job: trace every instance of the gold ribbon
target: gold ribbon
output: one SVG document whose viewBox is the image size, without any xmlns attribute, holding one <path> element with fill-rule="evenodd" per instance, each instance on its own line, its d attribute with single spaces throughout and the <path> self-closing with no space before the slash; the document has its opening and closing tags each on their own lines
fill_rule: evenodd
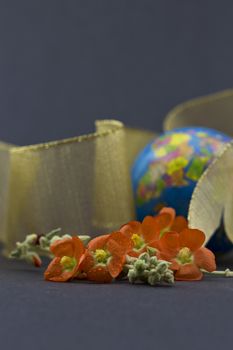
<svg viewBox="0 0 233 350">
<path fill-rule="evenodd" d="M 94 234 L 113 230 L 134 217 L 134 210 L 130 176 L 130 168 L 137 153 L 154 137 L 154 133 L 124 127 L 122 123 L 112 120 L 96 121 L 96 132 L 92 134 L 64 140 L 31 146 L 20 147 L 4 144 L 0 144 L 0 237 L 8 251 L 13 247 L 16 241 L 24 239 L 25 234 L 32 232 L 42 233 L 47 232 L 55 227 L 61 227 L 63 231 L 73 234 Z"/>
<path fill-rule="evenodd" d="M 229 135 L 233 136 L 233 89 L 229 89 L 221 92 L 198 98 L 182 103 L 171 110 L 168 114 L 165 120 L 164 125 L 165 130 L 170 130 L 174 128 L 182 127 L 187 126 L 201 126 L 215 129 L 223 132 Z"/>
<path fill-rule="evenodd" d="M 91 134 L 69 139 L 30 146 L 20 147 L 3 143 L 0 144 L 0 238 L 8 251 L 13 247 L 16 241 L 24 239 L 25 235 L 32 232 L 43 233 L 60 226 L 64 232 L 75 234 L 95 234 L 113 230 L 135 217 L 133 199 L 130 178 L 130 168 L 138 152 L 151 140 L 156 136 L 153 132 L 127 128 L 120 122 L 112 120 L 96 121 L 96 132 Z M 166 118 L 164 126 L 165 130 L 188 125 L 197 125 L 211 127 L 233 135 L 233 90 L 223 92 L 193 100 L 180 105 L 171 111 Z M 225 201 L 226 190 L 224 190 L 226 173 L 223 181 L 222 173 L 224 169 L 220 167 L 221 186 L 218 179 L 212 187 L 214 175 L 206 175 L 200 180 L 191 203 L 190 214 L 190 222 L 192 226 L 206 229 L 209 238 L 219 220 Z M 229 172 L 233 173 L 230 160 L 232 155 L 227 153 L 226 157 L 229 162 Z M 211 177 L 206 188 L 205 180 Z M 231 212 L 228 205 L 228 218 Z M 214 197 L 215 204 L 211 203 Z"/>
</svg>

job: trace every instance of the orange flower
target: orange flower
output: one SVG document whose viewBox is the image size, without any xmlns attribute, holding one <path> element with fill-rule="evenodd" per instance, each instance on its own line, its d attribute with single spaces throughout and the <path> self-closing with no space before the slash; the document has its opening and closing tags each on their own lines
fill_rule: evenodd
<svg viewBox="0 0 233 350">
<path fill-rule="evenodd" d="M 125 235 L 120 232 L 114 232 L 107 235 L 103 235 L 95 238 L 90 241 L 87 248 L 83 262 L 81 263 L 80 270 L 86 274 L 88 280 L 98 282 L 110 282 L 120 274 L 122 270 L 123 266 L 125 262 L 126 253 L 132 248 L 132 243 Z"/>
<path fill-rule="evenodd" d="M 182 216 L 176 216 L 176 213 L 174 209 L 173 208 L 165 207 L 160 211 L 159 215 L 164 214 L 170 215 L 170 224 L 163 230 L 162 234 L 169 231 L 175 232 L 179 233 L 186 228 L 188 228 L 188 221 Z"/>
<path fill-rule="evenodd" d="M 179 216 L 175 218 L 175 210 L 171 208 L 165 208 L 161 210 L 160 214 L 154 217 L 150 216 L 145 217 L 142 223 L 135 221 L 130 222 L 122 226 L 120 230 L 122 232 L 133 241 L 133 249 L 127 255 L 137 257 L 144 252 L 145 252 L 147 247 L 158 247 L 157 243 L 160 237 L 166 232 L 176 230 L 174 231 L 179 232 L 183 229 L 187 227 L 187 222 L 185 218 Z"/>
<path fill-rule="evenodd" d="M 208 248 L 202 247 L 205 241 L 205 235 L 202 231 L 195 229 L 184 229 L 181 233 L 171 232 L 166 233 L 160 238 L 159 243 L 159 250 L 160 248 L 159 258 L 172 262 L 171 268 L 174 272 L 176 280 L 181 280 L 185 281 L 198 280 L 202 279 L 203 275 L 201 269 L 211 272 L 215 270 L 216 268 L 215 256 Z"/>
<path fill-rule="evenodd" d="M 55 255 L 55 258 L 52 260 L 44 274 L 46 280 L 60 282 L 64 282 L 69 280 L 77 276 L 79 270 L 79 266 L 83 256 L 85 249 L 83 244 L 81 240 L 77 237 L 68 238 L 60 239 L 54 242 L 50 247 L 51 252 Z"/>
</svg>

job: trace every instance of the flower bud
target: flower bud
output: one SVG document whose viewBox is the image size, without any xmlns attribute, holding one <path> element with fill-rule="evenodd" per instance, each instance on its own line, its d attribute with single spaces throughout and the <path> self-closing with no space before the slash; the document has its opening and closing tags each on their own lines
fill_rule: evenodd
<svg viewBox="0 0 233 350">
<path fill-rule="evenodd" d="M 134 265 L 135 269 L 139 272 L 143 272 L 143 270 L 144 270 L 149 266 L 142 260 L 138 259 L 135 263 Z"/>
<path fill-rule="evenodd" d="M 135 282 L 137 278 L 137 274 L 135 270 L 134 269 L 130 269 L 128 272 L 127 278 L 128 277 L 130 283 L 134 283 Z"/>
<path fill-rule="evenodd" d="M 162 274 L 167 270 L 168 266 L 167 262 L 163 261 L 159 263 L 157 267 L 157 271 Z"/>
</svg>

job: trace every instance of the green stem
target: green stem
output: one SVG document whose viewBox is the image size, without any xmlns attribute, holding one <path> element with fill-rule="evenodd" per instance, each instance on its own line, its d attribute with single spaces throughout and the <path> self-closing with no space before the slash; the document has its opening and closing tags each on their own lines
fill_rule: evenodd
<svg viewBox="0 0 233 350">
<path fill-rule="evenodd" d="M 228 277 L 226 278 L 233 277 L 233 271 L 229 270 L 231 269 L 227 269 L 223 271 L 217 271 L 209 272 L 205 270 L 202 270 L 203 273 L 211 275 L 219 276 Z"/>
</svg>

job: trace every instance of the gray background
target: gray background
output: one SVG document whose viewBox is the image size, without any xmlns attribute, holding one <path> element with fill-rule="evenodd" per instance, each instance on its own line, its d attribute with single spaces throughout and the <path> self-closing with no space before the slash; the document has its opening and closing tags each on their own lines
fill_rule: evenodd
<svg viewBox="0 0 233 350">
<path fill-rule="evenodd" d="M 233 2 L 208 0 L 141 0 L 123 1 L 83 0 L 47 1 L 21 0 L 0 0 L 0 139 L 21 145 L 73 136 L 91 131 L 96 118 L 117 118 L 130 125 L 158 130 L 162 128 L 162 119 L 169 109 L 183 100 L 233 86 Z M 1 258 L 0 263 L 0 335 L 1 349 L 68 349 L 72 348 L 109 349 L 129 348 L 136 349 L 184 349 L 231 348 L 233 339 L 232 324 L 233 280 L 209 278 L 199 283 L 179 283 L 173 288 L 151 288 L 142 286 L 134 287 L 122 284 L 111 285 L 67 284 L 44 283 L 42 272 L 16 262 L 9 262 Z M 230 258 L 224 263 L 229 266 Z"/>
<path fill-rule="evenodd" d="M 131 125 L 156 129 L 161 128 L 161 121 L 170 108 L 183 100 L 233 86 L 233 53 L 232 28 L 233 4 L 231 0 L 216 1 L 212 0 L 114 0 L 53 0 L 0 0 L 0 139 L 23 145 L 72 136 L 93 130 L 93 123 L 96 118 L 117 118 Z"/>
</svg>

